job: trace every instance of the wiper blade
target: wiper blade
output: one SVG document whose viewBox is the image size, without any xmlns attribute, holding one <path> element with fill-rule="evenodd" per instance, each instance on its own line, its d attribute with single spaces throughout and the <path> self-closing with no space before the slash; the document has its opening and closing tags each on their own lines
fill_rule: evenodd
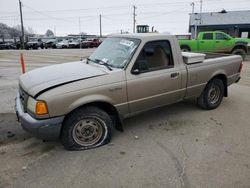
<svg viewBox="0 0 250 188">
<path fill-rule="evenodd" d="M 98 64 L 103 65 L 111 71 L 113 70 L 108 63 L 102 60 L 98 59 L 93 59 L 87 58 L 87 61 L 90 61 Z"/>
<path fill-rule="evenodd" d="M 88 58 L 87 59 L 87 63 L 88 65 L 88 61 L 95 62 L 93 63 L 98 63 L 98 62 L 92 59 Z"/>
<path fill-rule="evenodd" d="M 104 65 L 106 67 L 111 71 L 113 70 L 110 65 L 106 62 L 102 60 L 98 59 L 94 59 L 93 61 L 94 61 L 100 64 L 100 65 Z"/>
</svg>

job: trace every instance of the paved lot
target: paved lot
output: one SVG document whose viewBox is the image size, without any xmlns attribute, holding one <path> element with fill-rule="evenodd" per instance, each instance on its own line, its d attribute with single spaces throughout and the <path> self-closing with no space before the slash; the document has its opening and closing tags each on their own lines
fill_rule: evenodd
<svg viewBox="0 0 250 188">
<path fill-rule="evenodd" d="M 184 188 L 224 187 L 228 188 L 239 187 L 245 188 L 250 187 L 250 105 L 250 61 L 245 61 L 241 81 L 229 88 L 229 97 L 225 98 L 221 106 L 217 110 L 207 111 L 199 109 L 192 100 L 183 102 L 145 113 L 124 121 L 125 132 L 116 132 L 110 144 L 93 150 L 74 152 L 65 151 L 59 142 L 43 142 L 30 136 L 22 130 L 16 120 L 13 110 L 14 100 L 17 90 L 17 79 L 20 74 L 19 57 L 20 51 L 0 51 L 0 167 L 0 187 L 115 187 L 153 187 Z M 27 70 L 51 64 L 78 60 L 89 55 L 93 49 L 83 50 L 48 50 L 24 51 Z"/>
</svg>

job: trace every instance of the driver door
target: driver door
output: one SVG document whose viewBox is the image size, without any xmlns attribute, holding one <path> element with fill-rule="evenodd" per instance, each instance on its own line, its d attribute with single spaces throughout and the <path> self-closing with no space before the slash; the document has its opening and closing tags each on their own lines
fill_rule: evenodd
<svg viewBox="0 0 250 188">
<path fill-rule="evenodd" d="M 130 113 L 136 113 L 168 104 L 173 103 L 181 99 L 181 76 L 180 72 L 179 67 L 174 64 L 170 41 L 155 41 L 146 43 L 146 44 L 140 53 L 133 67 L 131 72 L 127 77 L 128 101 Z"/>
</svg>

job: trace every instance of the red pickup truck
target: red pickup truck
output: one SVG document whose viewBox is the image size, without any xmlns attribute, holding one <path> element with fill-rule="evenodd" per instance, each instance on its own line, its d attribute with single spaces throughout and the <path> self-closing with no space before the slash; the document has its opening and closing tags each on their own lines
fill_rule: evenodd
<svg viewBox="0 0 250 188">
<path fill-rule="evenodd" d="M 81 43 L 83 49 L 84 48 L 90 48 L 97 47 L 103 42 L 98 39 L 89 39 L 87 40 L 86 40 Z"/>
</svg>

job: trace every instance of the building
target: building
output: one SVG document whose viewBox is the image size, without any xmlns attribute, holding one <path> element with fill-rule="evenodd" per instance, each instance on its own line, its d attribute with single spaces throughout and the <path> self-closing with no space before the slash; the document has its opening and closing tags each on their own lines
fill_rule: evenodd
<svg viewBox="0 0 250 188">
<path fill-rule="evenodd" d="M 190 34 L 191 32 L 192 38 L 195 38 L 195 33 L 198 33 L 197 34 L 202 31 L 222 31 L 226 33 L 227 33 L 233 37 L 237 37 L 250 38 L 250 10 L 244 11 L 229 11 L 223 10 L 220 12 L 198 13 L 196 13 L 190 14 L 190 19 L 189 30 Z"/>
</svg>

